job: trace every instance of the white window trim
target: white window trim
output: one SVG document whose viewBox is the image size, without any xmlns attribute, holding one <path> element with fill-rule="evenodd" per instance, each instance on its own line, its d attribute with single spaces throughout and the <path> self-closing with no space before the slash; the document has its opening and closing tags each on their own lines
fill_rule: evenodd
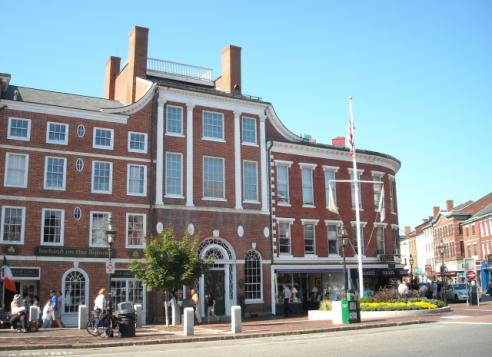
<svg viewBox="0 0 492 357">
<path fill-rule="evenodd" d="M 319 223 L 319 219 L 301 219 L 301 223 L 302 225 L 309 224 L 314 224 L 315 226 Z"/>
<path fill-rule="evenodd" d="M 47 246 L 63 246 L 64 244 L 64 232 L 65 210 L 61 209 L 47 208 L 43 208 L 41 214 L 41 224 L 40 241 L 40 245 Z M 60 238 L 60 242 L 58 243 L 44 242 L 44 235 L 45 221 L 44 217 L 45 213 L 48 210 L 53 211 L 57 211 L 61 212 L 61 225 Z"/>
<path fill-rule="evenodd" d="M 241 118 L 241 139 L 242 145 L 258 147 L 258 140 L 257 135 L 258 137 L 257 128 L 257 119 L 253 117 L 243 116 Z M 255 124 L 254 126 L 255 130 L 255 142 L 250 142 L 244 141 L 244 133 L 243 128 L 244 130 L 243 121 L 244 119 L 249 120 L 253 120 Z"/>
<path fill-rule="evenodd" d="M 301 223 L 303 227 L 303 241 L 305 240 L 304 229 L 304 225 L 308 224 L 312 224 L 313 226 L 313 252 L 311 253 L 306 253 L 304 250 L 304 256 L 306 256 L 306 255 L 311 258 L 313 257 L 317 257 L 316 246 L 316 227 L 320 220 L 316 219 L 301 219 Z M 305 251 L 305 247 L 304 245 L 304 249 Z"/>
<path fill-rule="evenodd" d="M 397 214 L 396 209 L 394 212 L 393 208 L 396 208 L 396 204 L 394 195 L 395 193 L 395 189 L 394 187 L 396 183 L 395 181 L 395 177 L 392 175 L 388 175 L 390 187 L 390 208 L 391 214 L 395 215 Z"/>
<path fill-rule="evenodd" d="M 130 196 L 137 196 L 142 197 L 147 196 L 147 167 L 146 165 L 132 164 L 127 164 L 127 195 Z M 132 166 L 143 167 L 144 171 L 144 176 L 143 193 L 132 193 L 129 191 L 130 185 L 130 167 Z"/>
<path fill-rule="evenodd" d="M 25 207 L 14 206 L 10 206 L 4 205 L 6 206 L 2 206 L 1 222 L 0 223 L 1 227 L 0 228 L 0 242 L 2 242 L 2 244 L 15 245 L 24 245 L 25 231 L 26 209 Z M 3 240 L 4 236 L 4 224 L 5 210 L 6 208 L 21 209 L 22 209 L 22 213 L 21 234 L 20 241 L 16 242 L 12 241 L 5 241 Z"/>
<path fill-rule="evenodd" d="M 278 252 L 279 256 L 286 257 L 293 257 L 292 250 L 292 226 L 295 221 L 295 218 L 284 218 L 276 217 L 275 219 L 277 223 L 278 229 L 277 228 L 278 238 Z M 289 245 L 290 245 L 289 249 L 289 253 L 281 253 L 280 250 L 280 223 L 288 223 L 289 227 Z"/>
<path fill-rule="evenodd" d="M 126 216 L 125 245 L 126 248 L 141 248 L 141 249 L 145 248 L 146 227 L 146 214 L 142 213 L 134 213 L 128 212 L 127 211 Z M 143 218 L 143 244 L 139 245 L 130 245 L 128 242 L 129 215 L 136 216 L 142 216 Z"/>
<path fill-rule="evenodd" d="M 363 253 L 362 257 L 366 257 L 366 250 L 364 245 L 365 243 L 365 238 L 363 234 L 362 233 L 361 242 L 363 246 Z M 352 221 L 350 222 L 352 230 L 356 229 L 357 225 L 357 223 L 356 221 Z M 365 229 L 367 224 L 367 222 L 362 222 L 361 220 L 360 225 L 361 229 Z M 357 235 L 355 231 L 353 231 L 354 235 L 353 239 L 354 239 L 355 242 L 357 242 Z M 354 251 L 354 256 L 356 257 L 358 256 L 357 252 Z"/>
<path fill-rule="evenodd" d="M 23 118 L 15 117 L 9 117 L 8 123 L 7 138 L 7 139 L 25 141 L 30 141 L 31 131 L 31 121 L 32 120 Z M 27 137 L 22 137 L 12 136 L 10 135 L 11 127 L 11 119 L 26 121 L 28 122 L 27 133 Z"/>
<path fill-rule="evenodd" d="M 46 130 L 46 143 L 50 144 L 67 145 L 68 145 L 69 131 L 69 124 L 56 122 L 52 122 L 48 121 L 47 123 Z M 65 140 L 63 141 L 50 140 L 49 137 L 49 132 L 50 124 L 60 125 L 65 127 Z"/>
<path fill-rule="evenodd" d="M 92 241 L 92 233 L 93 219 L 93 215 L 96 214 L 104 214 L 110 216 L 111 216 L 112 213 L 111 212 L 103 211 L 90 211 L 89 216 L 89 247 L 100 247 L 107 248 L 108 246 L 108 244 L 93 244 Z"/>
<path fill-rule="evenodd" d="M 225 162 L 225 158 L 221 157 L 209 156 L 207 156 L 206 155 L 202 157 L 202 200 L 214 201 L 227 202 L 226 196 L 226 179 Z M 205 187 L 205 179 L 204 172 L 205 174 L 204 166 L 205 158 L 219 159 L 222 161 L 223 175 L 223 188 L 222 197 L 212 197 L 206 196 L 204 195 Z"/>
<path fill-rule="evenodd" d="M 44 190 L 65 191 L 66 189 L 66 183 L 67 159 L 62 157 L 46 156 L 45 159 L 44 179 L 44 183 L 43 186 Z M 53 159 L 63 159 L 64 163 L 63 178 L 63 183 L 61 188 L 54 187 L 56 188 L 47 187 L 47 175 L 48 161 L 50 158 Z"/>
<path fill-rule="evenodd" d="M 165 173 L 165 183 L 164 181 L 165 189 L 165 193 L 164 197 L 169 198 L 178 198 L 182 199 L 184 198 L 183 191 L 183 175 L 184 173 L 183 154 L 178 152 L 166 152 Z M 180 185 L 180 194 L 168 193 L 167 180 L 167 174 L 168 174 L 167 170 L 168 156 L 170 155 L 179 155 L 181 159 L 181 171 L 180 178 L 181 176 Z"/>
<path fill-rule="evenodd" d="M 128 148 L 127 146 L 128 152 L 141 153 L 147 153 L 148 149 L 148 137 L 147 133 L 146 133 L 130 131 L 128 133 L 128 140 L 127 138 L 128 144 Z M 131 134 L 145 135 L 144 136 L 144 149 L 142 150 L 134 149 L 130 148 L 130 144 Z"/>
<path fill-rule="evenodd" d="M 263 258 L 261 254 L 257 251 L 255 249 L 256 254 L 260 257 L 259 265 L 260 263 L 260 298 L 258 299 L 245 299 L 245 304 L 253 304 L 264 303 L 263 284 Z"/>
<path fill-rule="evenodd" d="M 315 200 L 314 179 L 314 171 L 317 165 L 318 164 L 306 163 L 299 163 L 299 166 L 301 170 L 301 187 L 303 191 L 303 177 L 302 172 L 305 168 L 306 169 L 311 171 L 311 182 L 312 198 L 313 202 L 311 203 L 305 203 L 304 200 L 304 196 L 302 193 L 302 200 L 303 202 L 302 207 L 305 208 L 316 208 L 315 204 L 314 200 Z"/>
<path fill-rule="evenodd" d="M 113 164 L 114 163 L 105 161 L 93 160 L 92 162 L 91 183 L 91 193 L 104 194 L 111 194 L 112 192 L 112 188 L 113 168 Z M 95 164 L 98 163 L 106 163 L 110 164 L 109 188 L 109 190 L 107 191 L 103 191 L 95 190 L 94 187 L 94 183 Z"/>
<path fill-rule="evenodd" d="M 220 112 L 218 112 L 207 110 L 203 110 L 202 113 L 202 140 L 206 140 L 210 141 L 221 142 L 225 143 L 226 142 L 225 137 L 225 121 L 224 114 Z M 222 117 L 222 138 L 218 138 L 205 136 L 204 130 L 205 128 L 204 122 L 205 120 L 205 115 L 203 114 L 207 113 L 218 114 Z"/>
<path fill-rule="evenodd" d="M 28 154 L 20 153 L 11 153 L 7 152 L 6 155 L 4 174 L 4 186 L 7 187 L 23 188 L 27 188 L 28 184 L 28 176 L 29 160 L 29 156 Z M 24 177 L 24 184 L 22 185 L 7 185 L 8 167 L 9 159 L 11 155 L 22 156 L 26 156 L 24 172 L 25 170 Z"/>
<path fill-rule="evenodd" d="M 352 168 L 348 168 L 348 169 L 350 180 L 356 180 L 360 181 L 361 177 L 363 174 L 365 170 L 363 169 L 357 169 L 357 178 L 355 178 L 354 171 Z M 359 193 L 360 197 L 359 202 L 359 212 L 364 211 L 362 198 L 363 198 L 362 190 L 362 186 L 359 182 Z M 352 192 L 352 188 L 350 188 L 351 192 L 351 204 L 352 210 L 356 211 L 355 210 L 356 208 L 355 205 L 355 199 L 353 196 Z M 355 184 L 355 182 L 351 182 L 350 185 Z M 354 192 L 355 194 L 355 189 Z"/>
<path fill-rule="evenodd" d="M 292 163 L 292 162 L 287 161 L 275 160 L 275 166 L 277 166 L 277 171 L 275 172 L 276 176 L 276 183 L 277 191 L 276 189 L 277 197 L 277 205 L 280 206 L 291 207 L 290 198 L 290 181 L 289 168 L 291 167 Z M 278 169 L 279 165 L 281 167 L 286 167 L 287 171 L 287 201 L 282 201 L 278 200 L 278 180 L 279 182 L 278 175 Z"/>
<path fill-rule="evenodd" d="M 260 203 L 259 200 L 259 191 L 258 172 L 258 163 L 257 161 L 247 160 L 243 160 L 243 202 L 246 203 L 256 203 L 256 204 Z M 244 198 L 246 190 L 245 191 L 245 186 L 246 182 L 244 176 L 245 172 L 245 168 L 244 168 L 246 163 L 253 163 L 255 164 L 256 172 L 256 178 L 255 176 L 256 184 L 256 200 L 248 200 Z"/>
<path fill-rule="evenodd" d="M 335 181 L 333 183 L 332 189 L 333 189 L 335 197 L 335 206 L 338 210 L 337 198 L 336 193 L 337 192 L 336 187 L 336 173 L 338 172 L 339 168 L 340 167 L 334 166 L 322 165 L 324 176 L 325 190 L 325 194 L 326 208 L 330 207 L 329 206 L 329 203 L 328 196 L 326 195 L 328 188 L 326 185 L 326 172 L 333 172 L 335 177 Z"/>
<path fill-rule="evenodd" d="M 93 148 L 108 150 L 113 150 L 114 146 L 114 140 L 115 142 L 114 133 L 114 129 L 110 128 L 94 127 L 93 130 Z M 111 133 L 111 144 L 110 146 L 96 145 L 96 132 L 97 130 L 101 130 L 110 131 Z"/>
<path fill-rule="evenodd" d="M 344 223 L 340 220 L 324 220 L 324 221 L 326 228 L 327 248 L 329 257 L 340 257 L 340 252 L 339 254 L 340 249 L 338 233 L 338 228 Z M 328 227 L 330 225 L 335 225 L 337 228 L 337 237 L 336 241 L 337 247 L 337 252 L 335 253 L 330 253 L 329 250 L 329 244 L 330 240 L 328 236 L 329 232 Z"/>
<path fill-rule="evenodd" d="M 291 161 L 283 160 L 279 160 L 275 159 L 274 161 L 274 165 L 277 166 L 287 166 L 289 168 L 292 166 L 293 162 Z"/>
<path fill-rule="evenodd" d="M 166 107 L 166 124 L 165 122 L 166 130 L 165 135 L 168 136 L 180 137 L 184 137 L 183 131 L 184 131 L 183 123 L 184 113 L 184 108 L 180 106 L 176 105 L 167 104 Z M 181 119 L 180 117 L 181 125 L 181 131 L 180 133 L 170 132 L 168 130 L 169 125 L 168 124 L 168 118 L 169 120 L 168 112 L 168 108 L 174 108 L 181 109 Z"/>
</svg>

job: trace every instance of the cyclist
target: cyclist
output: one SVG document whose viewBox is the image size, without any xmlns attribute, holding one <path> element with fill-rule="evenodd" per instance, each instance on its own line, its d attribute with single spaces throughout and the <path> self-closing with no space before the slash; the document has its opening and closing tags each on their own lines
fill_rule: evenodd
<svg viewBox="0 0 492 357">
<path fill-rule="evenodd" d="M 98 293 L 94 301 L 94 311 L 96 319 L 96 323 L 95 328 L 97 331 L 97 328 L 101 326 L 101 322 L 103 318 L 102 314 L 106 311 L 107 305 L 107 301 L 106 297 L 107 293 L 107 289 L 103 288 L 101 288 Z"/>
</svg>

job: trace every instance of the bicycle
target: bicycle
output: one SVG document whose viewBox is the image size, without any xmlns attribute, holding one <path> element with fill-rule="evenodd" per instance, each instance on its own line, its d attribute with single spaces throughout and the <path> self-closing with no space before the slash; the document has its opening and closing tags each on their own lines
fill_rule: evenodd
<svg viewBox="0 0 492 357">
<path fill-rule="evenodd" d="M 108 314 L 107 312 L 102 313 L 99 320 L 100 322 L 99 326 L 96 325 L 96 321 L 97 319 L 94 310 L 90 315 L 88 323 L 86 328 L 88 333 L 94 336 L 114 337 L 115 334 L 119 336 L 119 323 L 117 317 L 112 314 Z"/>
</svg>

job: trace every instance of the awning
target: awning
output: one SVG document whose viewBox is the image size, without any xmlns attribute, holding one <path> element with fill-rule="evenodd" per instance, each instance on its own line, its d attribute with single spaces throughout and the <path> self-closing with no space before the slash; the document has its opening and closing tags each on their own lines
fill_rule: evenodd
<svg viewBox="0 0 492 357">
<path fill-rule="evenodd" d="M 378 268 L 374 268 L 372 269 L 363 269 L 363 276 L 366 277 L 374 276 L 375 277 L 396 277 L 407 276 L 408 274 L 407 270 L 399 268 L 400 269 Z M 356 269 L 352 269 L 352 276 L 358 276 L 358 270 Z"/>
<path fill-rule="evenodd" d="M 335 269 L 331 268 L 321 269 L 323 268 L 317 269 L 307 269 L 297 268 L 293 268 L 291 269 L 275 269 L 276 274 L 277 273 L 318 273 L 337 272 L 343 272 L 343 269 Z"/>
</svg>

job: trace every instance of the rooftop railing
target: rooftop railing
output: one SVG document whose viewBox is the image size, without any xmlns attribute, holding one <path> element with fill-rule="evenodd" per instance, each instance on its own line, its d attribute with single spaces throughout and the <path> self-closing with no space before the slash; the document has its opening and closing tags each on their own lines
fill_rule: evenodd
<svg viewBox="0 0 492 357">
<path fill-rule="evenodd" d="M 207 84 L 212 84 L 212 71 L 214 70 L 208 68 L 190 65 L 169 61 L 152 58 L 147 58 L 147 71 L 158 76 L 160 76 L 177 79 Z"/>
</svg>

